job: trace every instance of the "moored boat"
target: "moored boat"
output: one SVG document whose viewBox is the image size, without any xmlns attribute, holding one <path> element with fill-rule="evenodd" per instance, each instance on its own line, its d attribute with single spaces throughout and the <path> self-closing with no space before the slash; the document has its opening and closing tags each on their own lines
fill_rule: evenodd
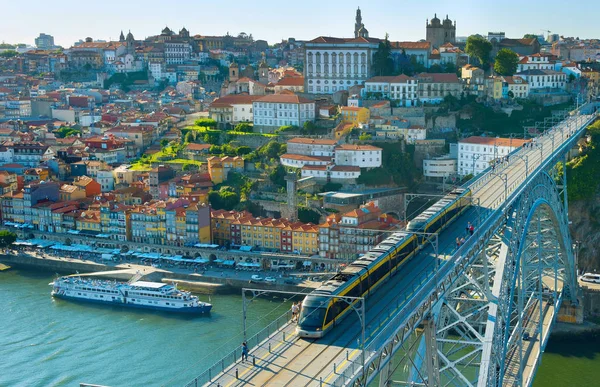
<svg viewBox="0 0 600 387">
<path fill-rule="evenodd" d="M 49 284 L 53 286 L 51 294 L 55 297 L 59 298 L 114 305 L 120 305 L 130 307 L 158 310 L 177 313 L 201 314 L 210 313 L 212 305 L 201 301 L 189 292 L 180 290 L 176 286 L 162 283 L 135 280 L 128 283 L 104 280 L 84 278 L 77 276 L 61 277 Z"/>
</svg>

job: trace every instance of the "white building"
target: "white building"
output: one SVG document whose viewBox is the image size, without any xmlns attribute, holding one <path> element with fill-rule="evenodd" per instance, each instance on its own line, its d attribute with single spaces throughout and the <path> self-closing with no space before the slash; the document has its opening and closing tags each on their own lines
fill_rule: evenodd
<svg viewBox="0 0 600 387">
<path fill-rule="evenodd" d="M 276 128 L 287 125 L 291 125 L 301 127 L 307 122 L 315 120 L 315 102 L 293 94 L 278 94 L 274 95 L 268 95 L 260 98 L 253 103 L 254 117 L 254 127 L 265 127 Z"/>
<path fill-rule="evenodd" d="M 111 170 L 99 170 L 98 172 L 97 170 L 97 175 L 96 179 L 97 181 L 101 186 L 101 191 L 104 192 L 109 192 L 113 190 L 114 190 L 114 178 L 113 171 Z"/>
<path fill-rule="evenodd" d="M 342 183 L 352 183 L 360 176 L 361 172 L 360 167 L 354 166 L 343 166 L 330 164 L 328 165 L 306 165 L 301 169 L 301 177 L 312 177 L 321 182 L 332 181 Z"/>
<path fill-rule="evenodd" d="M 519 61 L 517 67 L 517 72 L 527 71 L 532 69 L 545 70 L 553 70 L 555 66 L 555 61 L 549 58 L 553 55 L 546 54 L 542 54 L 538 53 L 533 55 L 525 56 L 519 56 Z"/>
<path fill-rule="evenodd" d="M 473 136 L 458 141 L 458 174 L 462 176 L 470 174 L 476 175 L 489 167 L 494 160 L 503 158 L 510 154 L 513 150 L 523 146 L 524 143 L 531 141 L 520 139 L 510 138 L 488 137 Z"/>
<path fill-rule="evenodd" d="M 287 145 L 287 153 L 312 156 L 326 156 L 331 157 L 334 155 L 334 151 L 337 144 L 337 140 L 325 139 L 316 139 L 300 137 L 288 140 Z"/>
<path fill-rule="evenodd" d="M 429 178 L 444 179 L 457 174 L 457 159 L 452 157 L 448 155 L 443 156 L 425 159 L 423 161 L 423 174 L 425 178 Z"/>
<path fill-rule="evenodd" d="M 354 166 L 362 168 L 376 168 L 382 166 L 382 149 L 371 145 L 342 144 L 335 148 L 335 164 L 339 166 Z"/>
<path fill-rule="evenodd" d="M 284 166 L 296 168 L 302 168 L 308 165 L 313 166 L 325 166 L 331 163 L 332 159 L 331 157 L 323 156 L 310 156 L 298 154 L 287 153 L 280 156 L 280 163 Z"/>
<path fill-rule="evenodd" d="M 190 59 L 192 50 L 190 45 L 188 42 L 180 40 L 169 40 L 165 42 L 165 58 L 166 64 L 182 64 L 186 61 Z"/>
<path fill-rule="evenodd" d="M 346 90 L 355 85 L 363 84 L 371 75 L 372 59 L 378 47 L 380 39 L 363 37 L 351 38 L 338 38 L 322 36 L 305 43 L 305 57 L 304 76 L 305 80 L 304 91 L 308 93 L 323 94 L 332 94 L 338 91 Z"/>
<path fill-rule="evenodd" d="M 554 89 L 565 89 L 566 85 L 566 74 L 552 70 L 547 70 L 531 69 L 514 74 L 524 79 L 529 83 L 530 90 L 547 88 Z"/>
<path fill-rule="evenodd" d="M 417 99 L 417 79 L 402 74 L 397 76 L 379 76 L 373 77 L 365 81 L 365 86 L 362 90 L 363 96 L 377 95 L 383 98 L 398 101 L 400 106 L 415 106 Z"/>
<path fill-rule="evenodd" d="M 5 103 L 5 112 L 6 118 L 28 117 L 31 116 L 31 100 L 27 99 L 17 99 L 15 100 L 7 100 Z"/>
</svg>

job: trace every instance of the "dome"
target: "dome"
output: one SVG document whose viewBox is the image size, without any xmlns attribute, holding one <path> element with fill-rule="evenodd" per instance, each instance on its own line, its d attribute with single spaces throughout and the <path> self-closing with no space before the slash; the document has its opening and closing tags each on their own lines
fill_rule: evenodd
<svg viewBox="0 0 600 387">
<path fill-rule="evenodd" d="M 167 35 L 173 34 L 172 33 L 172 31 L 167 27 L 169 26 L 165 27 L 162 31 L 162 34 Z"/>
<path fill-rule="evenodd" d="M 127 35 L 126 40 L 129 41 L 131 40 L 132 42 L 134 39 L 134 37 L 132 33 L 131 32 L 130 30 L 129 33 Z"/>
<path fill-rule="evenodd" d="M 434 14 L 434 18 L 431 21 L 431 25 L 434 26 L 439 26 L 441 23 L 439 18 L 437 18 L 437 14 Z"/>
<path fill-rule="evenodd" d="M 178 34 L 183 35 L 187 35 L 189 33 L 187 29 L 184 26 L 180 31 L 180 33 Z"/>
</svg>

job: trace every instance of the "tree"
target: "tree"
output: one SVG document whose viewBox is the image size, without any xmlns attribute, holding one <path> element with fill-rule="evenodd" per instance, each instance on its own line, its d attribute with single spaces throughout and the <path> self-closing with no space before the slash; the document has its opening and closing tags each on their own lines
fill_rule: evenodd
<svg viewBox="0 0 600 387">
<path fill-rule="evenodd" d="M 465 49 L 465 52 L 469 55 L 474 57 L 478 59 L 482 66 L 487 67 L 489 60 L 490 53 L 493 47 L 491 43 L 487 40 L 480 36 L 472 35 L 468 37 Z"/>
<path fill-rule="evenodd" d="M 271 141 L 259 149 L 258 154 L 263 157 L 267 159 L 273 159 L 277 158 L 286 152 L 287 148 L 286 144 L 281 144 L 275 141 Z"/>
<path fill-rule="evenodd" d="M 167 139 L 162 139 L 160 142 L 160 144 L 161 148 L 165 148 L 169 143 L 169 140 Z"/>
<path fill-rule="evenodd" d="M 535 34 L 526 34 L 522 37 L 525 39 L 532 39 L 532 38 L 536 39 L 539 37 Z"/>
<path fill-rule="evenodd" d="M 208 118 L 203 118 L 199 119 L 194 122 L 196 126 L 205 127 L 214 128 L 217 126 L 217 122 L 215 120 Z"/>
<path fill-rule="evenodd" d="M 275 184 L 281 187 L 286 187 L 286 180 L 285 182 L 286 171 L 284 167 L 280 164 L 277 165 L 277 166 L 269 175 L 270 180 Z"/>
<path fill-rule="evenodd" d="M 500 75 L 511 76 L 516 72 L 519 59 L 517 54 L 509 49 L 505 48 L 500 50 L 496 56 L 494 66 L 494 71 Z"/>
<path fill-rule="evenodd" d="M 367 133 L 362 133 L 359 137 L 359 141 L 369 141 L 371 139 L 371 135 Z"/>
<path fill-rule="evenodd" d="M 249 123 L 243 122 L 235 126 L 234 130 L 240 132 L 245 132 L 249 133 L 253 132 L 253 125 Z"/>
<path fill-rule="evenodd" d="M 65 138 L 78 135 L 81 134 L 81 130 L 76 129 L 69 127 L 62 127 L 55 131 L 55 133 L 61 138 Z"/>
<path fill-rule="evenodd" d="M 0 248 L 5 248 L 11 245 L 16 241 L 17 237 L 18 236 L 14 233 L 6 230 L 2 230 L 1 232 L 0 230 Z"/>
<path fill-rule="evenodd" d="M 9 58 L 14 57 L 18 55 L 18 52 L 13 50 L 5 50 L 7 51 L 0 52 L 0 57 L 3 58 Z"/>
<path fill-rule="evenodd" d="M 240 196 L 230 187 L 226 186 L 217 191 L 210 191 L 208 199 L 212 208 L 217 209 L 224 209 L 230 212 L 240 201 Z"/>
<path fill-rule="evenodd" d="M 319 224 L 320 218 L 320 214 L 316 211 L 306 207 L 299 207 L 298 210 L 298 220 L 304 223 L 308 223 Z"/>
<path fill-rule="evenodd" d="M 391 55 L 391 45 L 388 39 L 389 35 L 386 33 L 384 41 L 380 42 L 377 50 L 374 55 L 372 68 L 375 75 L 380 76 L 388 76 L 393 74 L 394 70 L 394 63 L 393 59 Z"/>
<path fill-rule="evenodd" d="M 252 149 L 250 147 L 246 146 L 241 146 L 236 149 L 236 153 L 238 156 L 242 156 L 251 153 Z"/>
<path fill-rule="evenodd" d="M 508 97 L 512 99 L 513 97 L 514 99 L 514 94 L 512 90 L 511 92 L 510 89 L 507 94 Z"/>
<path fill-rule="evenodd" d="M 576 79 L 575 75 L 571 73 L 570 75 L 569 73 L 568 82 L 571 83 L 576 80 Z"/>
<path fill-rule="evenodd" d="M 217 145 L 219 144 L 220 133 L 218 132 L 209 132 L 205 134 L 203 138 L 204 142 L 208 144 Z"/>
</svg>

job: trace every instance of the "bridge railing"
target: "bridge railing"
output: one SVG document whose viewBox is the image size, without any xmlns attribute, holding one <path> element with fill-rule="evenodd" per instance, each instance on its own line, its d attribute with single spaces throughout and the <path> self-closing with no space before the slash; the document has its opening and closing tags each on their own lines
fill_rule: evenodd
<svg viewBox="0 0 600 387">
<path fill-rule="evenodd" d="M 211 366 L 202 373 L 185 385 L 185 387 L 198 387 L 210 382 L 218 375 L 223 372 L 241 358 L 242 353 L 241 349 L 241 345 L 237 345 L 235 349 L 224 356 L 218 361 Z M 283 327 L 289 324 L 291 320 L 291 310 L 288 310 L 264 328 L 246 340 L 249 349 L 259 346 L 264 341 L 270 337 Z"/>
</svg>

